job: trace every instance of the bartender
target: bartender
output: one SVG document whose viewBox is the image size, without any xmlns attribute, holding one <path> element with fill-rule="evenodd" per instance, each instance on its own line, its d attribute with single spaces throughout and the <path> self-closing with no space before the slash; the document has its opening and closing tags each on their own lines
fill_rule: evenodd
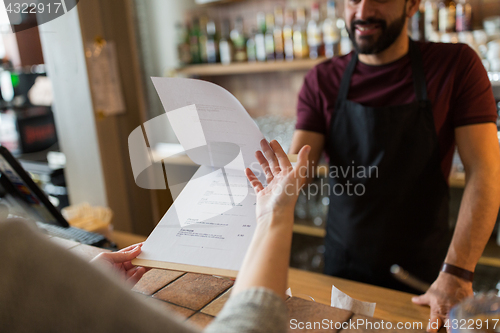
<svg viewBox="0 0 500 333">
<path fill-rule="evenodd" d="M 410 40 L 407 31 L 408 22 L 419 6 L 420 0 L 345 0 L 345 16 L 346 24 L 355 52 L 320 63 L 307 74 L 299 96 L 297 123 L 290 152 L 296 154 L 303 145 L 311 145 L 309 164 L 313 169 L 324 151 L 330 164 L 330 188 L 330 202 L 325 243 L 325 273 L 344 278 L 406 291 L 414 291 L 397 282 L 390 274 L 390 266 L 397 264 L 418 278 L 432 285 L 423 296 L 414 297 L 413 303 L 431 306 L 431 325 L 427 330 L 434 331 L 441 326 L 449 308 L 465 297 L 472 294 L 472 279 L 474 270 L 494 227 L 500 203 L 500 151 L 497 136 L 495 101 L 487 74 L 479 58 L 470 47 L 460 44 L 424 43 Z M 448 230 L 449 187 L 447 183 L 456 143 L 466 172 L 466 184 L 454 235 Z"/>
</svg>

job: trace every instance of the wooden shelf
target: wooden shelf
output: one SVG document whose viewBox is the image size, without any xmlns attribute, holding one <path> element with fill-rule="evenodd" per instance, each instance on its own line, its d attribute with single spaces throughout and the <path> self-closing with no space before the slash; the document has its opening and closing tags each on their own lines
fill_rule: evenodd
<svg viewBox="0 0 500 333">
<path fill-rule="evenodd" d="M 478 262 L 478 264 L 484 265 L 487 266 L 500 268 L 500 260 L 499 258 L 487 257 L 481 257 Z"/>
<path fill-rule="evenodd" d="M 199 6 L 205 7 L 210 6 L 214 6 L 218 5 L 234 3 L 239 2 L 245 1 L 243 0 L 195 0 L 195 3 Z"/>
<path fill-rule="evenodd" d="M 158 154 L 153 151 L 153 158 L 155 162 L 159 162 L 163 159 L 165 164 L 171 164 L 191 166 L 197 166 L 187 155 L 179 155 L 171 157 L 166 158 L 160 154 Z M 465 173 L 452 171 L 450 174 L 448 182 L 450 187 L 455 188 L 465 188 Z M 327 175 L 328 165 L 321 164 L 318 167 L 317 175 L 320 177 L 326 177 Z M 288 154 L 289 159 L 292 163 L 296 162 L 297 156 L 296 154 Z"/>
<path fill-rule="evenodd" d="M 326 230 L 324 228 L 294 223 L 293 230 L 294 233 L 317 237 L 324 238 L 326 234 Z"/>
<path fill-rule="evenodd" d="M 247 74 L 273 72 L 280 72 L 308 70 L 321 62 L 325 61 L 327 58 L 322 57 L 317 59 L 308 59 L 288 61 L 260 62 L 254 62 L 234 63 L 226 65 L 220 64 L 209 64 L 191 65 L 180 68 L 176 70 L 177 74 L 192 76 L 217 76 L 226 75 Z"/>
<path fill-rule="evenodd" d="M 448 181 L 449 187 L 454 188 L 465 188 L 465 173 L 463 172 L 456 172 L 452 171 L 450 173 Z M 320 177 L 327 177 L 328 175 L 328 165 L 319 164 L 317 171 L 317 176 Z"/>
<path fill-rule="evenodd" d="M 453 170 L 450 174 L 448 182 L 449 182 L 449 187 L 456 188 L 465 188 L 465 173 L 463 172 L 453 172 Z"/>
</svg>

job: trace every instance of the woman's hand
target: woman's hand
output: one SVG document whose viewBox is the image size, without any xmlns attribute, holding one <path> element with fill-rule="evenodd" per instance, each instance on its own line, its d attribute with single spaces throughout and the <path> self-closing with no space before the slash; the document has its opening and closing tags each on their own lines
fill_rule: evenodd
<svg viewBox="0 0 500 333">
<path fill-rule="evenodd" d="M 274 140 L 268 145 L 266 140 L 262 140 L 261 145 L 262 151 L 256 151 L 256 157 L 262 168 L 266 176 L 267 185 L 265 188 L 252 171 L 248 167 L 246 170 L 246 175 L 257 195 L 257 210 L 256 214 L 258 223 L 259 222 L 269 217 L 274 213 L 288 213 L 293 212 L 298 195 L 300 190 L 305 183 L 308 169 L 307 168 L 308 155 L 311 149 L 310 146 L 305 146 L 299 151 L 297 163 L 294 169 L 292 166 L 286 154 L 278 142 Z"/>
<path fill-rule="evenodd" d="M 144 267 L 134 266 L 131 262 L 131 260 L 137 257 L 141 252 L 141 248 L 144 243 L 138 243 L 125 248 L 119 251 L 115 252 L 105 252 L 101 253 L 94 258 L 91 262 L 101 262 L 105 264 L 119 273 L 129 283 L 135 285 L 149 269 Z"/>
<path fill-rule="evenodd" d="M 295 204 L 301 187 L 305 184 L 307 172 L 307 164 L 310 147 L 305 145 L 300 151 L 295 169 L 291 164 L 282 148 L 276 141 L 272 141 L 269 146 L 264 139 L 261 143 L 262 151 L 256 152 L 256 157 L 265 173 L 268 184 L 265 188 L 255 175 L 250 169 L 246 169 L 246 174 L 257 195 L 257 205 L 256 209 L 257 225 L 250 245 L 232 291 L 232 295 L 236 295 L 240 291 L 255 287 L 263 287 L 273 291 L 285 299 L 285 291 L 287 287 L 287 276 L 290 257 Z"/>
</svg>

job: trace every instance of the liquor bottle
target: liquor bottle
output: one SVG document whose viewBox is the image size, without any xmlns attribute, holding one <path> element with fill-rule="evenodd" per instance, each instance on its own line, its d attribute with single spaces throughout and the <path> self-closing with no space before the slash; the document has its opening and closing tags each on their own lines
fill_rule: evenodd
<svg viewBox="0 0 500 333">
<path fill-rule="evenodd" d="M 247 56 L 247 60 L 250 62 L 254 62 L 257 60 L 256 55 L 256 48 L 255 37 L 257 33 L 257 30 L 254 29 L 250 34 L 248 40 L 247 38 L 246 46 Z"/>
<path fill-rule="evenodd" d="M 456 30 L 456 5 L 455 1 L 451 0 L 448 4 L 448 31 L 446 32 L 455 32 Z"/>
<path fill-rule="evenodd" d="M 441 0 L 438 4 L 438 8 L 439 18 L 438 23 L 439 21 L 439 32 L 444 33 L 446 33 L 448 23 L 448 8 L 446 0 Z"/>
<path fill-rule="evenodd" d="M 214 21 L 210 20 L 209 22 L 208 20 L 206 31 L 207 29 L 206 53 L 207 51 L 207 62 L 210 63 L 216 63 L 217 61 L 217 53 L 216 32 L 216 26 Z"/>
<path fill-rule="evenodd" d="M 469 0 L 460 0 L 456 6 L 456 32 L 468 31 L 472 31 L 472 7 Z"/>
<path fill-rule="evenodd" d="M 297 8 L 297 21 L 293 28 L 293 40 L 294 58 L 300 59 L 307 58 L 309 54 L 308 46 L 307 41 L 307 34 L 305 26 L 306 24 L 306 14 L 304 8 Z"/>
<path fill-rule="evenodd" d="M 201 62 L 200 45 L 199 40 L 201 33 L 199 27 L 199 19 L 194 17 L 193 21 L 192 26 L 189 33 L 189 41 L 191 57 L 191 63 L 196 64 L 202 63 Z"/>
<path fill-rule="evenodd" d="M 199 21 L 200 33 L 199 37 L 200 59 L 201 63 L 206 63 L 208 62 L 207 49 L 207 39 L 208 41 L 207 28 L 208 19 L 206 16 L 202 16 Z"/>
<path fill-rule="evenodd" d="M 311 17 L 307 25 L 307 41 L 309 49 L 309 56 L 311 59 L 315 59 L 319 57 L 324 55 L 324 50 L 322 40 L 322 35 L 320 23 L 320 16 L 319 5 L 317 2 L 313 2 L 311 10 Z"/>
<path fill-rule="evenodd" d="M 257 22 L 258 30 L 256 36 L 255 34 L 256 57 L 258 61 L 265 61 L 266 59 L 265 36 L 266 29 L 265 14 L 261 12 L 260 11 L 257 15 Z"/>
<path fill-rule="evenodd" d="M 438 9 L 435 0 L 426 0 L 424 5 L 425 9 L 425 36 L 426 40 L 429 40 L 433 33 L 437 32 L 439 28 L 438 23 Z"/>
<path fill-rule="evenodd" d="M 275 59 L 275 53 L 274 32 L 274 16 L 272 13 L 268 13 L 267 15 L 266 13 L 266 24 L 265 41 L 265 45 L 266 59 L 269 61 L 274 61 Z"/>
<path fill-rule="evenodd" d="M 283 29 L 283 10 L 281 7 L 277 6 L 274 11 L 274 15 L 275 21 L 273 34 L 274 36 L 274 42 L 275 56 L 276 60 L 284 60 L 284 52 Z"/>
<path fill-rule="evenodd" d="M 234 60 L 237 62 L 243 62 L 247 60 L 246 47 L 246 42 L 245 37 L 243 31 L 243 17 L 238 17 L 235 22 L 234 28 L 230 33 L 230 38 L 233 46 Z"/>
<path fill-rule="evenodd" d="M 177 49 L 179 61 L 181 65 L 188 65 L 191 61 L 191 57 L 189 41 L 188 32 L 185 26 L 178 22 L 176 23 L 177 45 Z"/>
<path fill-rule="evenodd" d="M 325 56 L 329 58 L 340 54 L 340 30 L 337 23 L 339 19 L 336 14 L 336 10 L 335 1 L 329 0 L 327 3 L 327 16 L 322 24 L 323 38 L 324 47 L 325 51 Z"/>
<path fill-rule="evenodd" d="M 229 38 L 230 23 L 227 19 L 222 22 L 221 33 L 221 37 L 219 43 L 219 48 L 220 60 L 222 64 L 229 64 L 232 62 L 233 58 L 232 51 L 233 53 L 231 42 Z"/>
<path fill-rule="evenodd" d="M 450 0 L 441 0 L 438 5 L 439 11 L 439 31 L 442 33 L 447 33 L 454 32 L 456 27 L 456 7 L 454 1 Z"/>
<path fill-rule="evenodd" d="M 349 53 L 351 52 L 353 48 L 352 43 L 349 37 L 349 35 L 346 28 L 345 22 L 342 18 L 337 20 L 337 25 L 341 32 L 340 51 L 340 55 L 344 55 Z"/>
<path fill-rule="evenodd" d="M 294 22 L 293 11 L 290 9 L 286 9 L 285 12 L 285 24 L 283 27 L 283 33 L 284 47 L 285 59 L 288 60 L 293 60 L 294 58 L 293 35 L 293 26 Z"/>
<path fill-rule="evenodd" d="M 415 40 L 425 41 L 425 4 L 421 3 L 417 12 L 413 15 L 411 19 L 411 23 L 409 27 L 411 37 Z"/>
</svg>

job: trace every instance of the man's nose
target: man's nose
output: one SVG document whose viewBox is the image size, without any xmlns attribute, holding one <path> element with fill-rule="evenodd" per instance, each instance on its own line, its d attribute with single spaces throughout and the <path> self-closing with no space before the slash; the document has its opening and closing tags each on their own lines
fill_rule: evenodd
<svg viewBox="0 0 500 333">
<path fill-rule="evenodd" d="M 369 18 L 374 16 L 375 9 L 373 0 L 361 0 L 357 5 L 356 16 L 355 14 L 355 19 L 361 20 L 365 20 Z"/>
</svg>

